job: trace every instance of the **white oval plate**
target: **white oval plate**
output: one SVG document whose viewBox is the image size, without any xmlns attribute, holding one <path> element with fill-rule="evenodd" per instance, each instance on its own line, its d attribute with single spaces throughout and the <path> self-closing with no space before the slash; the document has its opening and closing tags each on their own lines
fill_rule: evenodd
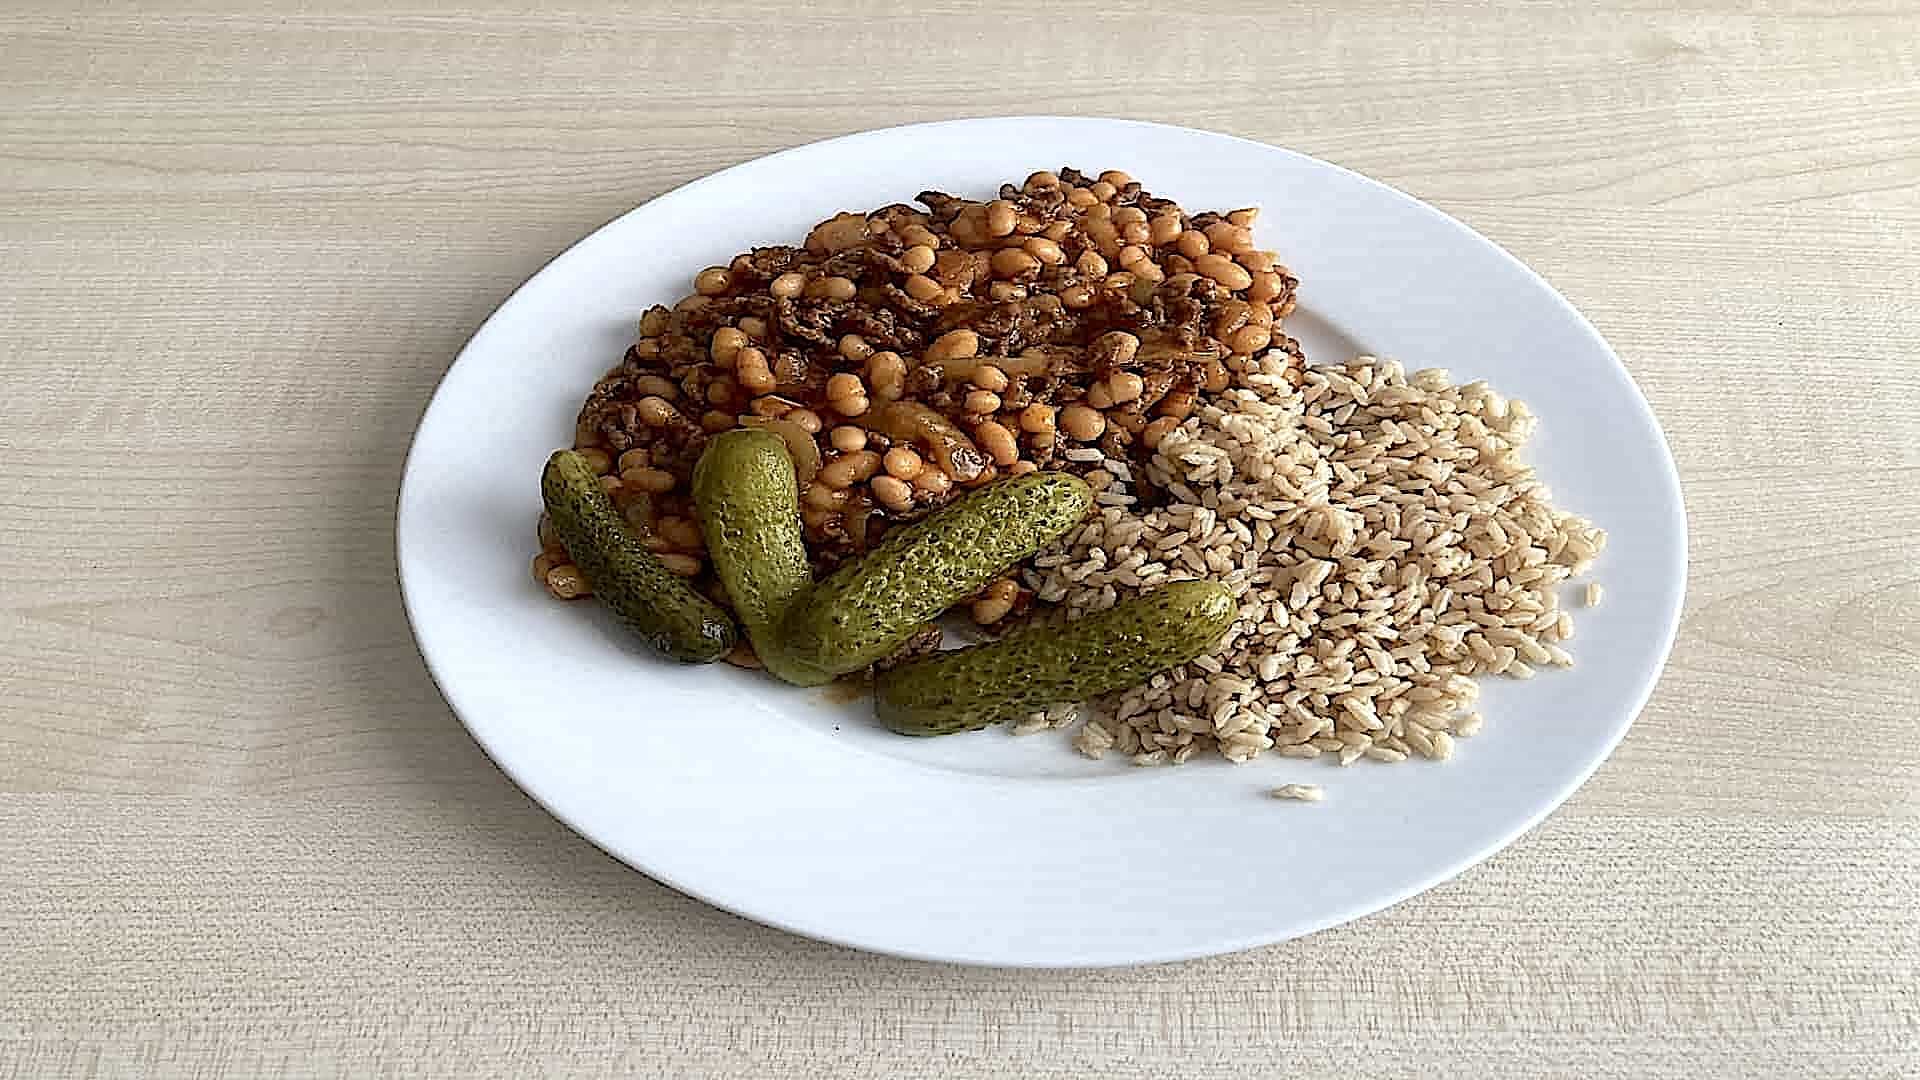
<svg viewBox="0 0 1920 1080">
<path fill-rule="evenodd" d="M 614 856 L 687 894 L 770 925 L 859 948 L 919 958 L 998 965 L 1086 966 L 1168 961 L 1273 943 L 1371 913 L 1453 876 L 1512 840 L 1566 798 L 1604 759 L 1648 697 L 1674 634 L 1684 583 L 1684 521 L 1675 469 L 1648 405 L 1598 333 L 1538 276 L 1487 240 L 1419 201 L 1338 167 L 1267 145 L 1194 130 L 1113 120 L 1013 117 L 873 131 L 794 149 L 729 169 L 652 200 L 581 241 L 529 280 L 479 329 L 437 390 L 411 448 L 398 510 L 398 560 L 407 609 L 426 662 L 455 711 L 496 762 L 549 811 Z M 1341 361 L 1362 350 L 1489 381 L 1543 418 L 1532 452 L 1559 503 L 1606 527 L 1605 605 L 1580 614 L 1575 667 L 1521 683 L 1486 681 L 1487 727 L 1449 762 L 1344 768 L 1285 759 L 1148 769 L 1079 758 L 1058 731 L 1014 739 L 1003 729 L 922 741 L 891 736 L 873 724 L 869 707 L 724 666 L 675 666 L 628 639 L 594 605 L 553 603 L 528 575 L 542 461 L 571 438 L 577 406 L 599 374 L 619 361 L 645 306 L 677 300 L 696 271 L 756 245 L 795 241 L 832 212 L 904 202 L 928 187 L 986 198 L 1004 181 L 1060 165 L 1123 169 L 1191 210 L 1265 207 L 1257 233 L 1302 278 L 1300 311 L 1287 323 L 1314 362 Z M 1285 782 L 1321 782 L 1329 792 L 1320 806 L 1273 802 L 1264 792 Z"/>
</svg>

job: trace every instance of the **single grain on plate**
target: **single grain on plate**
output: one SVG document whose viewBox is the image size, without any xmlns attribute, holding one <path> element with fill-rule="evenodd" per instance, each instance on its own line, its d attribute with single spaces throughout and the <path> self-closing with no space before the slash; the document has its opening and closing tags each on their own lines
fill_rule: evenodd
<svg viewBox="0 0 1920 1080">
<path fill-rule="evenodd" d="M 1270 794 L 1274 799 L 1315 802 L 1324 800 L 1324 791 L 1319 785 L 1307 784 L 1288 784 L 1272 789 Z"/>
</svg>

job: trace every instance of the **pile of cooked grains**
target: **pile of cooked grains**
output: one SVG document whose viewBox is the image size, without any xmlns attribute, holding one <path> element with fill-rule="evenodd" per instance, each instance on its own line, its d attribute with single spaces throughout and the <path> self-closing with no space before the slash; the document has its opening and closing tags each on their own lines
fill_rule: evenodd
<svg viewBox="0 0 1920 1080">
<path fill-rule="evenodd" d="M 1475 675 L 1530 678 L 1538 667 L 1570 665 L 1571 617 L 1558 605 L 1557 586 L 1588 568 L 1605 541 L 1600 529 L 1549 504 L 1549 493 L 1518 454 L 1536 423 L 1522 402 L 1505 400 L 1481 382 L 1456 385 L 1438 368 L 1406 375 L 1399 364 L 1365 357 L 1346 366 L 1309 368 L 1299 388 L 1279 361 L 1239 360 L 1235 387 L 1211 397 L 1159 443 L 1141 478 L 1129 464 L 1111 460 L 1095 473 L 1099 516 L 1036 559 L 1026 583 L 1066 616 L 1109 607 L 1125 596 L 1169 581 L 1210 576 L 1227 582 L 1240 596 L 1240 617 L 1217 651 L 1094 704 L 1073 745 L 1091 757 L 1115 751 L 1142 765 L 1182 762 L 1209 749 L 1240 763 L 1270 751 L 1289 757 L 1398 762 L 1414 755 L 1441 760 L 1480 726 Z M 1058 709 L 1017 726 L 1021 732 L 1070 724 L 1073 714 Z M 1142 490 L 1161 493 L 1150 507 L 1139 501 Z"/>
</svg>

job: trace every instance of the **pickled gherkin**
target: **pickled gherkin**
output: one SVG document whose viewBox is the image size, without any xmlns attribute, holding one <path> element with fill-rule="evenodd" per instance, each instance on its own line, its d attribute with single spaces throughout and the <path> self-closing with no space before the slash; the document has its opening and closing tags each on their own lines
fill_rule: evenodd
<svg viewBox="0 0 1920 1080">
<path fill-rule="evenodd" d="M 977 729 L 1058 704 L 1074 702 L 1137 685 L 1158 672 L 1201 656 L 1215 647 L 1236 618 L 1237 606 L 1226 587 L 1211 581 L 1181 581 L 1059 626 L 1043 624 L 1026 627 L 992 643 L 940 653 L 882 673 L 875 687 L 876 710 L 883 723 L 894 732 L 913 735 L 937 735 Z"/>
<path fill-rule="evenodd" d="M 568 553 L 590 584 L 595 597 L 624 624 L 660 651 L 678 660 L 708 664 L 723 657 L 736 643 L 735 629 L 725 612 L 678 577 L 633 536 L 605 493 L 599 478 L 584 457 L 573 450 L 553 453 L 542 475 L 542 493 L 549 517 Z"/>
<path fill-rule="evenodd" d="M 793 658 L 836 675 L 856 671 L 888 656 L 926 623 L 1080 522 L 1092 504 L 1092 493 L 1085 481 L 1064 472 L 1036 472 L 976 490 L 919 522 L 891 531 L 874 550 L 843 566 L 816 586 L 807 602 L 796 607 L 782 623 L 781 636 Z"/>
<path fill-rule="evenodd" d="M 784 439 L 763 430 L 735 429 L 710 439 L 693 473 L 693 492 L 704 540 L 715 571 L 766 670 L 786 681 L 808 687 L 831 681 L 832 675 L 790 656 L 776 629 L 781 619 L 808 596 L 812 581 L 799 520 L 795 471 Z"/>
</svg>

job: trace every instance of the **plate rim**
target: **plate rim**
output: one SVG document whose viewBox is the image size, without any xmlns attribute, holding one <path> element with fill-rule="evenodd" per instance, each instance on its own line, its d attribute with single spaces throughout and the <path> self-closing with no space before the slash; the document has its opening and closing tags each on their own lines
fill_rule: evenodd
<svg viewBox="0 0 1920 1080">
<path fill-rule="evenodd" d="M 977 967 L 1074 970 L 1156 965 L 1227 954 L 1290 941 L 1378 913 L 1462 875 L 1515 842 L 1564 805 L 1613 754 L 1646 707 L 1668 665 L 1684 611 L 1690 562 L 1685 492 L 1669 439 L 1643 390 L 1607 339 L 1551 282 L 1497 242 L 1443 210 L 1397 187 L 1325 159 L 1256 139 L 1189 126 L 1115 117 L 1020 114 L 958 118 L 894 125 L 823 137 L 736 162 L 661 192 L 604 221 L 550 257 L 512 289 L 479 324 L 438 379 L 416 421 L 404 459 L 395 507 L 395 570 L 408 627 L 424 667 L 447 706 L 492 764 L 550 816 L 610 857 L 665 886 L 729 914 L 800 936 L 861 951 L 919 961 Z M 1539 807 L 1471 854 L 1398 890 L 1388 890 L 1297 928 L 1186 947 L 1145 950 L 1136 958 L 1108 957 L 1068 962 L 1001 957 L 986 959 L 874 942 L 720 899 L 672 874 L 643 865 L 646 860 L 623 853 L 598 828 L 565 815 L 476 729 L 436 661 L 421 627 L 406 569 L 408 506 L 417 486 L 416 457 L 421 451 L 422 433 L 462 366 L 490 334 L 509 307 L 539 279 L 583 254 L 616 225 L 663 199 L 690 194 L 736 170 L 758 167 L 831 144 L 888 136 L 906 131 L 1026 123 L 1090 125 L 1158 131 L 1234 142 L 1340 174 L 1436 217 L 1467 242 L 1490 250 L 1540 288 L 1566 318 L 1603 353 L 1638 402 L 1657 441 L 1662 480 L 1670 490 L 1675 510 L 1674 594 L 1657 635 L 1657 658 L 1628 699 L 1624 716 L 1590 760 L 1555 787 Z"/>
</svg>

